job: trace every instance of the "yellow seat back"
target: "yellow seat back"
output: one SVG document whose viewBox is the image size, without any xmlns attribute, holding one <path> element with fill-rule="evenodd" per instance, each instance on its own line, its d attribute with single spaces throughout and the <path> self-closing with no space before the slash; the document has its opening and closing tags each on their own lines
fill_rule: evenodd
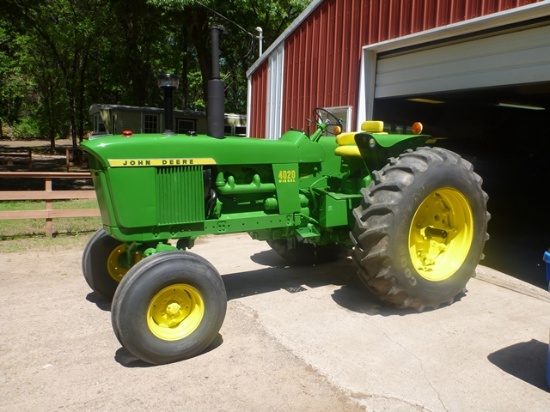
<svg viewBox="0 0 550 412">
<path fill-rule="evenodd" d="M 341 156 L 345 156 L 360 157 L 361 155 L 359 149 L 356 145 L 355 140 L 355 135 L 359 132 L 346 132 L 340 134 L 336 137 L 336 141 L 339 146 L 335 150 L 335 154 Z M 379 134 L 385 134 L 384 129 L 384 121 L 375 121 L 371 120 L 362 122 L 361 127 L 361 131 L 364 132 Z"/>
<path fill-rule="evenodd" d="M 383 132 L 384 127 L 384 123 L 383 121 L 379 121 L 369 120 L 371 121 L 366 121 L 362 122 L 361 127 L 361 131 L 373 133 L 378 133 Z"/>
<path fill-rule="evenodd" d="M 358 132 L 345 132 L 336 136 L 336 140 L 337 144 L 341 146 L 348 145 L 355 145 L 355 142 L 354 138 L 357 133 Z"/>
</svg>

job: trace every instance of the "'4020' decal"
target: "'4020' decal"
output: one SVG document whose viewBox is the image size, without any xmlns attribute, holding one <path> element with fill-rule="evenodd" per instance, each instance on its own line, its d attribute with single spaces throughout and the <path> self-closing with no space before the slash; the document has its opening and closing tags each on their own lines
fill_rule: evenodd
<svg viewBox="0 0 550 412">
<path fill-rule="evenodd" d="M 291 183 L 296 182 L 296 171 L 294 170 L 280 170 L 278 174 L 278 182 L 281 183 Z"/>
</svg>

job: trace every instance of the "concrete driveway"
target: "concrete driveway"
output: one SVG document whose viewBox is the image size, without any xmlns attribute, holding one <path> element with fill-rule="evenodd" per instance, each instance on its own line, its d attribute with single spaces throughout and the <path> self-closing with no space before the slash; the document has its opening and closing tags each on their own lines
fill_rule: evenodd
<svg viewBox="0 0 550 412">
<path fill-rule="evenodd" d="M 265 243 L 252 240 L 245 234 L 200 239 L 193 251 L 212 261 L 224 278 L 229 300 L 227 318 L 214 345 L 205 353 L 193 359 L 169 365 L 149 366 L 132 357 L 120 346 L 111 329 L 109 304 L 90 291 L 82 278 L 80 264 L 82 243 L 68 250 L 44 250 L 0 255 L 0 410 L 145 410 L 254 411 L 262 410 L 340 411 L 550 411 L 550 394 L 544 385 L 550 325 L 550 295 L 545 291 L 481 266 L 477 278 L 469 281 L 467 293 L 454 304 L 422 313 L 395 310 L 379 304 L 356 281 L 354 264 L 350 259 L 310 268 L 289 268 Z"/>
</svg>

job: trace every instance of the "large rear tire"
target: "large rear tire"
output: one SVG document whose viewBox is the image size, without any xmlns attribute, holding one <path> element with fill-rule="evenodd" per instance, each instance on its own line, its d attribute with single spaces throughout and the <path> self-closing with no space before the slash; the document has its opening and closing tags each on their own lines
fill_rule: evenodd
<svg viewBox="0 0 550 412">
<path fill-rule="evenodd" d="M 452 303 L 456 295 L 464 291 L 466 284 L 474 274 L 488 236 L 486 230 L 490 216 L 486 208 L 488 197 L 481 187 L 482 180 L 473 170 L 472 165 L 453 152 L 440 148 L 423 147 L 413 151 L 408 151 L 397 158 L 391 158 L 388 165 L 374 173 L 374 181 L 362 191 L 363 203 L 353 211 L 356 222 L 351 237 L 355 244 L 353 256 L 359 267 L 359 276 L 369 289 L 383 301 L 395 307 L 422 310 L 427 307 L 435 308 L 444 303 Z"/>
<path fill-rule="evenodd" d="M 223 280 L 215 268 L 203 258 L 190 252 L 174 251 L 155 254 L 132 267 L 122 280 L 114 296 L 111 315 L 114 332 L 122 346 L 139 359 L 152 364 L 165 364 L 193 357 L 204 351 L 213 341 L 221 327 L 225 316 L 227 305 L 227 298 Z"/>
</svg>

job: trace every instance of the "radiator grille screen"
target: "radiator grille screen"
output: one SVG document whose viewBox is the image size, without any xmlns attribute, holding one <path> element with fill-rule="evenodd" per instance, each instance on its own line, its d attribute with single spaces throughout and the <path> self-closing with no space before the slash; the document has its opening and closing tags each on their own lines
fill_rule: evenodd
<svg viewBox="0 0 550 412">
<path fill-rule="evenodd" d="M 175 166 L 173 167 L 158 167 L 156 173 L 158 224 L 161 225 L 188 223 L 203 221 L 205 217 L 203 171 L 203 166 Z"/>
</svg>

